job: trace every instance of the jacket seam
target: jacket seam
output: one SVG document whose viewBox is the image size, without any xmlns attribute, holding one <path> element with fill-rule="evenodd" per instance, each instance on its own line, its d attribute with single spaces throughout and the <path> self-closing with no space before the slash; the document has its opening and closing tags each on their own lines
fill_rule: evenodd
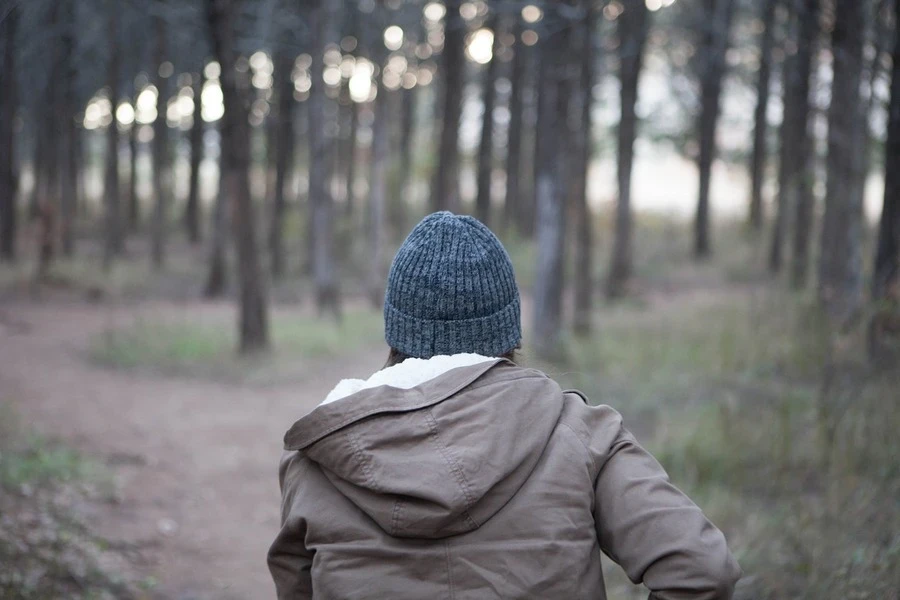
<svg viewBox="0 0 900 600">
<path fill-rule="evenodd" d="M 432 412 L 429 410 L 425 412 L 425 417 L 428 422 L 432 437 L 440 453 L 447 463 L 462 492 L 466 502 L 466 510 L 461 513 L 470 526 L 477 528 L 478 524 L 474 520 L 469 513 L 469 510 L 473 504 L 473 500 L 471 494 L 467 481 L 463 472 L 456 459 L 451 455 L 450 451 L 443 443 L 439 436 L 437 424 Z"/>
<path fill-rule="evenodd" d="M 349 429 L 346 433 L 347 437 L 350 442 L 354 454 L 359 462 L 365 476 L 366 481 L 366 485 L 370 487 L 373 491 L 380 492 L 380 488 L 375 481 L 372 473 L 371 466 L 362 451 L 357 438 L 356 438 Z"/>
<path fill-rule="evenodd" d="M 598 471 L 595 461 L 587 445 L 581 437 L 568 423 L 560 422 L 559 424 L 569 430 L 579 442 L 585 451 L 591 465 L 591 477 L 593 481 L 595 475 Z"/>
<path fill-rule="evenodd" d="M 447 564 L 447 576 L 449 591 L 449 596 L 450 600 L 453 600 L 454 596 L 453 582 L 452 571 L 452 565 L 449 541 L 445 540 L 444 544 L 445 548 L 445 552 Z"/>
<path fill-rule="evenodd" d="M 391 528 L 390 535 L 395 535 L 397 531 L 397 523 L 399 519 L 399 515 L 401 506 L 401 502 L 399 499 L 395 501 L 392 513 Z"/>
</svg>

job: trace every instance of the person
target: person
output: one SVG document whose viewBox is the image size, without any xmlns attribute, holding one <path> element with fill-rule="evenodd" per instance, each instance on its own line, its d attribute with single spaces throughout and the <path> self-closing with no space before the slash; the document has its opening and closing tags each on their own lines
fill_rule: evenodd
<svg viewBox="0 0 900 600">
<path fill-rule="evenodd" d="M 285 453 L 281 461 L 282 526 L 267 556 L 279 599 L 313 598 L 332 599 L 605 599 L 601 552 L 622 566 L 632 581 L 644 583 L 654 600 L 714 600 L 730 598 L 741 572 L 722 534 L 690 499 L 670 483 L 664 470 L 623 425 L 621 416 L 609 406 L 590 406 L 579 392 L 565 392 L 545 373 L 517 365 L 515 354 L 521 343 L 520 299 L 510 258 L 495 235 L 475 218 L 438 211 L 417 224 L 397 253 L 390 269 L 384 303 L 385 338 L 390 348 L 388 365 L 365 380 L 342 380 L 317 408 L 296 422 L 285 435 Z"/>
</svg>

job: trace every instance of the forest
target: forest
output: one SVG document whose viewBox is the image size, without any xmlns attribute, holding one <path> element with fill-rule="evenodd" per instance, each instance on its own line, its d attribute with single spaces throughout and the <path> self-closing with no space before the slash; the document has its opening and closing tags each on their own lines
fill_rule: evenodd
<svg viewBox="0 0 900 600">
<path fill-rule="evenodd" d="M 251 598 L 273 594 L 263 558 L 279 519 L 275 470 L 284 428 L 315 405 L 340 378 L 377 371 L 386 356 L 380 321 L 385 282 L 393 253 L 416 222 L 435 210 L 472 214 L 496 232 L 510 251 L 523 300 L 524 360 L 621 412 L 639 438 L 725 533 L 744 571 L 737 598 L 895 598 L 900 590 L 900 14 L 896 0 L 0 0 L 0 598 Z M 609 559 L 604 562 L 610 599 L 645 597 Z"/>
</svg>

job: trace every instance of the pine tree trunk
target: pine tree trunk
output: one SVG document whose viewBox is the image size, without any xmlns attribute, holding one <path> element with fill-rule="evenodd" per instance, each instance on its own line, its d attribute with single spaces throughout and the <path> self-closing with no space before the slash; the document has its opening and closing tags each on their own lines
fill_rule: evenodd
<svg viewBox="0 0 900 600">
<path fill-rule="evenodd" d="M 509 120 L 506 166 L 506 184 L 504 208 L 504 226 L 508 229 L 514 225 L 521 226 L 522 222 L 520 218 L 521 205 L 520 192 L 520 170 L 522 146 L 523 104 L 524 87 L 528 66 L 528 47 L 521 41 L 521 35 L 524 30 L 521 18 L 517 17 L 516 25 L 514 31 L 515 38 L 510 79 Z"/>
<path fill-rule="evenodd" d="M 401 127 L 399 144 L 400 148 L 400 173 L 396 193 L 400 200 L 402 209 L 392 221 L 393 230 L 401 235 L 406 233 L 407 227 L 407 208 L 412 195 L 412 183 L 414 180 L 413 163 L 416 91 L 414 87 L 413 89 L 403 89 L 401 93 Z"/>
<path fill-rule="evenodd" d="M 565 187 L 561 178 L 562 161 L 560 157 L 561 146 L 559 132 L 564 125 L 560 117 L 565 115 L 565 86 L 568 53 L 568 31 L 556 8 L 548 6 L 544 18 L 552 33 L 541 40 L 540 58 L 537 141 L 536 146 L 537 253 L 534 301 L 534 334 L 537 356 L 548 361 L 561 356 L 562 298 L 564 284 L 565 244 Z"/>
<path fill-rule="evenodd" d="M 709 206 L 712 168 L 716 155 L 716 132 L 720 111 L 720 99 L 723 80 L 726 70 L 726 56 L 736 0 L 705 0 L 706 16 L 701 24 L 703 33 L 698 54 L 702 62 L 700 79 L 701 93 L 701 111 L 698 122 L 699 144 L 698 168 L 699 172 L 699 195 L 695 220 L 694 256 L 699 259 L 705 258 L 711 255 Z"/>
<path fill-rule="evenodd" d="M 751 161 L 751 196 L 749 218 L 751 228 L 755 231 L 761 231 L 763 224 L 763 207 L 762 190 L 764 181 L 767 151 L 767 133 L 768 129 L 767 116 L 769 100 L 776 8 L 779 0 L 765 0 L 762 12 L 762 23 L 764 28 L 760 45 L 760 54 L 757 87 L 757 102 L 754 117 L 753 147 Z"/>
<path fill-rule="evenodd" d="M 615 237 L 606 289 L 608 298 L 617 298 L 625 295 L 632 270 L 632 239 L 631 186 L 635 139 L 637 134 L 637 117 L 635 109 L 638 97 L 638 87 L 648 29 L 649 12 L 643 0 L 630 0 L 618 21 L 619 32 L 621 117 L 618 133 L 618 153 L 617 170 L 619 194 L 616 213 Z"/>
<path fill-rule="evenodd" d="M 169 164 L 169 139 L 166 115 L 170 89 L 170 78 L 156 77 L 156 86 L 158 90 L 157 105 L 157 118 L 154 123 L 153 154 L 153 187 L 154 201 L 153 220 L 151 230 L 151 242 L 152 264 L 157 271 L 165 266 L 165 242 L 170 191 L 168 186 Z M 155 20 L 156 36 L 154 60 L 154 67 L 157 71 L 168 55 L 166 26 L 163 17 L 157 16 Z"/>
<path fill-rule="evenodd" d="M 597 13 L 590 0 L 582 0 L 581 4 L 585 14 L 578 28 L 580 37 L 580 68 L 579 80 L 573 90 L 575 99 L 573 109 L 578 117 L 579 129 L 573 139 L 575 147 L 573 152 L 575 168 L 571 178 L 572 203 L 578 220 L 576 232 L 574 325 L 576 334 L 584 335 L 590 333 L 593 304 L 593 218 L 588 201 L 587 184 L 592 152 L 592 91 L 594 84 L 595 46 L 594 41 Z"/>
<path fill-rule="evenodd" d="M 887 139 L 885 150 L 885 191 L 875 254 L 872 296 L 875 301 L 892 300 L 895 304 L 900 302 L 900 35 L 896 35 L 893 51 L 893 64 L 891 76 L 891 94 L 889 108 Z M 900 2 L 896 2 L 896 23 L 900 23 Z"/>
<path fill-rule="evenodd" d="M 278 103 L 277 117 L 278 123 L 276 142 L 275 171 L 275 186 L 269 232 L 269 246 L 272 277 L 279 280 L 284 275 L 284 258 L 283 237 L 285 204 L 285 189 L 294 159 L 294 87 L 290 77 L 293 66 L 292 56 L 283 52 L 279 57 L 277 65 Z"/>
<path fill-rule="evenodd" d="M 132 124 L 129 134 L 130 168 L 129 177 L 129 195 L 128 218 L 128 228 L 130 232 L 135 232 L 139 230 L 141 221 L 140 202 L 137 189 L 138 188 L 137 167 L 140 147 L 138 138 L 138 134 L 141 126 L 135 121 Z"/>
<path fill-rule="evenodd" d="M 354 209 L 356 203 L 354 185 L 356 176 L 357 158 L 357 141 L 359 114 L 359 105 L 355 102 L 351 100 L 349 105 L 350 115 L 350 121 L 348 139 L 346 143 L 347 162 L 345 186 L 346 191 L 345 208 L 345 216 L 349 218 L 353 215 Z"/>
<path fill-rule="evenodd" d="M 489 225 L 491 209 L 491 183 L 493 167 L 493 137 L 494 125 L 493 118 L 496 96 L 495 88 L 498 71 L 501 32 L 498 27 L 499 19 L 494 14 L 487 26 L 494 32 L 492 53 L 492 58 L 485 71 L 485 76 L 483 86 L 483 106 L 482 125 L 478 156 L 477 177 L 476 217 L 484 223 Z"/>
<path fill-rule="evenodd" d="M 220 151 L 219 166 L 219 176 L 218 187 L 213 209 L 209 266 L 204 292 L 204 296 L 209 299 L 214 299 L 224 297 L 228 286 L 226 249 L 230 217 L 230 208 L 229 197 L 226 191 L 227 186 L 226 177 L 229 170 L 225 153 Z"/>
<path fill-rule="evenodd" d="M 116 120 L 114 117 L 107 129 L 107 144 L 106 173 L 104 190 L 106 210 L 105 239 L 103 262 L 105 268 L 109 268 L 113 260 L 121 254 L 121 228 L 118 147 L 119 137 Z M 107 9 L 108 17 L 109 56 L 108 63 L 107 82 L 111 94 L 110 99 L 113 113 L 115 113 L 118 99 L 120 63 L 119 28 L 119 11 L 111 6 Z"/>
<path fill-rule="evenodd" d="M 13 7 L 0 22 L 2 61 L 0 65 L 0 88 L 3 92 L 0 96 L 0 261 L 14 262 L 16 253 L 17 213 L 16 199 L 18 189 L 17 174 L 14 152 L 14 137 L 13 124 L 18 98 L 18 92 L 16 74 L 16 63 L 15 42 L 19 13 L 17 8 Z"/>
<path fill-rule="evenodd" d="M 333 204 L 328 184 L 330 180 L 328 169 L 328 141 L 326 137 L 324 104 L 326 99 L 323 81 L 325 38 L 328 12 L 322 0 L 313 0 L 305 4 L 310 12 L 311 47 L 312 61 L 310 72 L 312 83 L 307 102 L 307 114 L 309 122 L 309 183 L 310 231 L 312 243 L 312 269 L 316 292 L 316 304 L 321 315 L 328 308 L 338 317 L 340 312 L 337 276 L 335 269 L 333 251 Z"/>
<path fill-rule="evenodd" d="M 190 133 L 190 171 L 189 190 L 185 213 L 185 225 L 189 241 L 196 246 L 201 240 L 199 185 L 199 172 L 203 154 L 203 132 L 202 107 L 201 98 L 203 86 L 202 66 L 200 72 L 194 74 L 193 88 L 195 101 L 194 106 L 193 121 Z"/>
<path fill-rule="evenodd" d="M 797 172 L 794 178 L 795 191 L 792 197 L 796 207 L 793 226 L 794 230 L 792 250 L 791 277 L 791 285 L 796 289 L 801 289 L 806 286 L 809 260 L 809 246 L 813 225 L 813 212 L 815 200 L 813 191 L 814 171 L 814 141 L 811 129 L 812 125 L 811 118 L 810 92 L 813 87 L 817 65 L 815 58 L 818 48 L 820 0 L 799 0 L 800 20 L 800 36 L 796 61 L 798 87 L 795 92 L 792 102 L 796 102 L 796 108 L 791 110 L 794 121 L 793 126 L 800 139 L 793 159 Z"/>
<path fill-rule="evenodd" d="M 828 114 L 829 127 L 827 168 L 828 176 L 819 268 L 819 297 L 831 316 L 838 324 L 845 324 L 858 314 L 862 304 L 862 262 L 861 251 L 862 217 L 861 195 L 856 188 L 861 180 L 862 158 L 860 153 L 862 104 L 860 94 L 865 24 L 862 4 L 856 0 L 837 0 L 834 27 L 832 34 L 832 52 L 834 56 L 834 69 L 831 104 Z"/>
<path fill-rule="evenodd" d="M 225 193 L 231 200 L 235 213 L 234 224 L 238 255 L 238 275 L 240 292 L 239 351 L 243 354 L 257 353 L 268 349 L 268 310 L 264 283 L 259 265 L 255 234 L 255 222 L 249 183 L 250 151 L 250 131 L 246 103 L 238 87 L 235 65 L 237 54 L 234 45 L 234 16 L 240 8 L 239 3 L 232 0 L 207 0 L 207 14 L 212 35 L 214 52 L 221 66 L 221 82 L 225 112 L 222 119 L 222 150 L 228 155 Z"/>
<path fill-rule="evenodd" d="M 437 170 L 432 201 L 433 211 L 446 210 L 458 212 L 460 207 L 459 190 L 459 163 L 458 140 L 461 116 L 465 61 L 464 50 L 465 45 L 466 25 L 459 12 L 460 0 L 446 0 L 446 8 L 444 42 L 440 64 L 443 70 L 443 106 Z"/>
</svg>

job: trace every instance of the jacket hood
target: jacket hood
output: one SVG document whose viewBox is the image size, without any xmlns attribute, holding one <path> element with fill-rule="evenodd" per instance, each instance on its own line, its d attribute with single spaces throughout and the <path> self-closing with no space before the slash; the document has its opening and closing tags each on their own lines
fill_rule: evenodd
<svg viewBox="0 0 900 600">
<path fill-rule="evenodd" d="M 562 411 L 563 395 L 558 385 L 539 371 L 521 368 L 506 360 L 468 355 L 409 361 L 379 372 L 367 381 L 342 381 L 323 404 L 295 423 L 285 436 L 285 450 L 301 452 L 320 467 L 325 475 L 341 493 L 392 537 L 439 539 L 467 532 L 480 527 L 507 503 L 529 477 L 547 445 Z"/>
</svg>

